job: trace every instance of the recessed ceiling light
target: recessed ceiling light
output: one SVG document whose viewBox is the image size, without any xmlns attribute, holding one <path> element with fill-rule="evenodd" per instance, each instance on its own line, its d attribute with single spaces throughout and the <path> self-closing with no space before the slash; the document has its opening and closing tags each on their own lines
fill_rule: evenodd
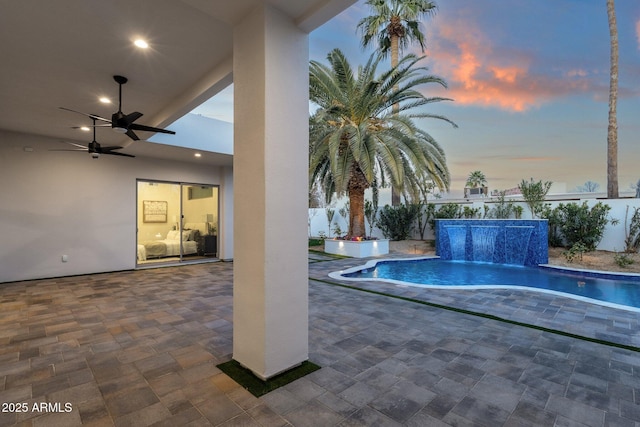
<svg viewBox="0 0 640 427">
<path fill-rule="evenodd" d="M 201 153 L 195 153 L 194 156 L 197 157 L 201 157 L 202 156 Z"/>
<path fill-rule="evenodd" d="M 148 43 L 145 40 L 141 39 L 136 39 L 134 42 L 135 46 L 139 47 L 140 48 L 145 49 L 149 47 Z"/>
<path fill-rule="evenodd" d="M 111 100 L 109 98 L 105 97 L 100 97 L 99 100 L 101 103 L 108 104 L 112 103 L 111 102 Z"/>
</svg>

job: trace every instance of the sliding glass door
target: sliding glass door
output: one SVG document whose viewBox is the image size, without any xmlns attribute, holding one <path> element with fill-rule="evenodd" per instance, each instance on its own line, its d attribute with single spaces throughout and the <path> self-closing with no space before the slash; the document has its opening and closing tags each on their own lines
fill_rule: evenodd
<svg viewBox="0 0 640 427">
<path fill-rule="evenodd" d="M 179 183 L 139 180 L 137 184 L 137 247 L 136 256 L 138 265 L 146 265 L 156 263 L 174 263 L 209 260 L 218 258 L 218 242 L 219 188 L 213 185 L 184 183 Z"/>
</svg>

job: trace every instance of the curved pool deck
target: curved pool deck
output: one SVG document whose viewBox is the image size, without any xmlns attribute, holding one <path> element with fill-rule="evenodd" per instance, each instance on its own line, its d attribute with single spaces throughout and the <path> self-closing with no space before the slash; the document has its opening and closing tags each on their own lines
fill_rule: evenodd
<svg viewBox="0 0 640 427">
<path fill-rule="evenodd" d="M 433 258 L 424 256 L 410 257 L 403 255 L 391 256 L 383 258 L 355 259 L 340 259 L 309 264 L 309 278 L 361 290 L 377 293 L 474 313 L 493 316 L 512 322 L 516 322 L 613 344 L 640 348 L 640 311 L 621 308 L 611 304 L 605 305 L 589 299 L 582 299 L 554 292 L 543 292 L 527 287 L 464 289 L 453 289 L 413 286 L 403 282 L 394 282 L 366 279 L 355 280 L 339 276 L 341 272 L 386 260 L 416 259 Z"/>
</svg>

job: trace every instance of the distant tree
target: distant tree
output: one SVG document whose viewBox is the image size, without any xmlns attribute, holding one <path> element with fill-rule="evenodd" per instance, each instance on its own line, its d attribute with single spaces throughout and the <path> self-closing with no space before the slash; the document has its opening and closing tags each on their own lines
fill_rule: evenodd
<svg viewBox="0 0 640 427">
<path fill-rule="evenodd" d="M 325 209 L 328 225 L 329 233 L 329 237 L 331 237 L 331 227 L 335 213 L 335 209 L 329 208 L 331 207 L 326 207 Z"/>
<path fill-rule="evenodd" d="M 607 137 L 607 198 L 619 198 L 618 181 L 617 152 L 618 151 L 617 118 L 618 75 L 618 35 L 614 0 L 607 0 L 607 9 L 610 38 L 610 77 L 609 100 L 608 128 Z"/>
<path fill-rule="evenodd" d="M 487 182 L 486 177 L 481 171 L 477 170 L 472 172 L 471 172 L 468 177 L 465 185 L 468 187 L 472 188 L 476 188 L 485 186 Z"/>
<path fill-rule="evenodd" d="M 521 184 L 518 186 L 526 203 L 530 209 L 533 218 L 536 218 L 541 211 L 544 205 L 543 203 L 552 184 L 551 180 L 544 182 L 540 181 L 534 182 L 532 177 L 529 182 L 522 180 Z"/>
<path fill-rule="evenodd" d="M 425 38 L 423 33 L 420 29 L 420 21 L 421 17 L 435 13 L 437 6 L 435 2 L 426 0 L 367 0 L 366 4 L 372 9 L 372 15 L 365 17 L 359 22 L 357 28 L 362 32 L 362 46 L 367 47 L 376 39 L 380 52 L 384 55 L 391 54 L 391 64 L 393 68 L 398 64 L 400 51 L 408 46 L 413 42 L 417 42 L 424 53 L 425 46 Z"/>
<path fill-rule="evenodd" d="M 591 181 L 587 181 L 582 185 L 577 187 L 577 192 L 591 193 L 596 192 L 599 190 L 600 186 L 598 183 Z"/>
<path fill-rule="evenodd" d="M 640 178 L 633 188 L 635 189 L 635 196 L 636 198 L 640 198 Z"/>
</svg>

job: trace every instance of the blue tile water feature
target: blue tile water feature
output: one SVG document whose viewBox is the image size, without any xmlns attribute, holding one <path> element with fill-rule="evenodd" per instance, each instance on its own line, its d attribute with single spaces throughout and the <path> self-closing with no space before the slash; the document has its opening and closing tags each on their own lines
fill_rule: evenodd
<svg viewBox="0 0 640 427">
<path fill-rule="evenodd" d="M 548 220 L 503 220 L 481 219 L 437 219 L 436 224 L 436 254 L 445 260 L 474 261 L 533 266 L 548 263 Z"/>
</svg>

